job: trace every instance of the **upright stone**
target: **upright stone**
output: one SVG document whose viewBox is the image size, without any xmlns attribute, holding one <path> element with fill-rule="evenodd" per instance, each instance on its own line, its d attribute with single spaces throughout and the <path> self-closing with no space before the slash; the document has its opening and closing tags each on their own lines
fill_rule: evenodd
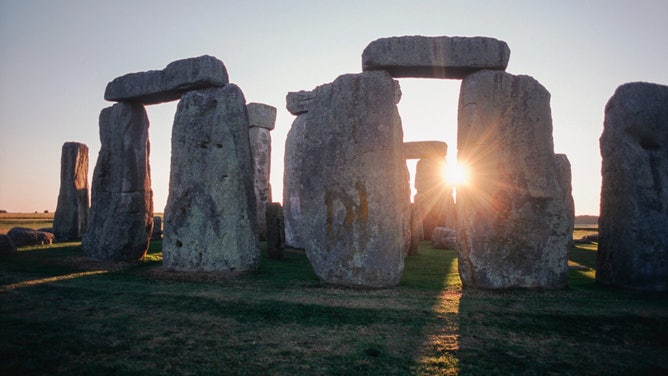
<svg viewBox="0 0 668 376">
<path fill-rule="evenodd" d="M 445 142 L 437 141 L 418 141 L 414 142 L 403 142 L 404 159 L 420 159 L 429 158 L 442 159 L 446 157 L 447 153 L 447 145 Z"/>
<path fill-rule="evenodd" d="M 88 148 L 85 144 L 74 142 L 67 142 L 62 146 L 61 159 L 60 188 L 56 211 L 54 216 L 53 229 L 57 241 L 71 241 L 81 239 L 88 226 L 89 208 L 88 177 Z"/>
<path fill-rule="evenodd" d="M 445 164 L 445 158 L 425 158 L 419 160 L 416 167 L 415 188 L 417 192 L 414 198 L 415 203 L 422 214 L 423 231 L 425 239 L 431 239 L 434 228 L 439 227 L 444 227 L 448 218 L 454 217 L 453 211 L 454 207 L 453 192 L 452 187 L 445 182 L 443 175 Z"/>
<path fill-rule="evenodd" d="M 162 230 L 162 218 L 158 216 L 154 216 L 153 221 L 153 228 L 151 236 L 151 240 L 161 240 L 162 238 L 163 231 Z"/>
<path fill-rule="evenodd" d="M 571 165 L 566 154 L 555 154 L 555 160 L 558 173 L 558 181 L 562 194 L 562 198 L 565 208 L 568 227 L 567 230 L 570 235 L 568 246 L 569 250 L 574 244 L 573 237 L 573 233 L 575 221 L 575 211 L 574 200 L 572 194 L 572 180 Z"/>
<path fill-rule="evenodd" d="M 600 142 L 602 161 L 602 179 L 601 208 L 599 220 L 599 243 L 596 280 L 602 284 L 647 291 L 668 291 L 668 86 L 637 82 L 620 85 L 606 105 L 604 127 Z"/>
<path fill-rule="evenodd" d="M 276 108 L 268 105 L 257 103 L 250 103 L 247 105 L 249 120 L 249 130 L 250 144 L 253 162 L 253 170 L 256 206 L 256 213 L 258 232 L 260 239 L 266 239 L 267 233 L 267 228 L 265 214 L 267 204 L 272 202 L 272 198 L 270 182 L 271 154 L 271 138 L 270 131 L 274 128 L 276 116 Z"/>
<path fill-rule="evenodd" d="M 403 36 L 378 39 L 370 43 L 363 52 L 362 57 L 363 71 L 383 70 L 388 72 L 394 77 L 443 78 L 450 78 L 461 79 L 474 72 L 485 69 L 496 70 L 506 70 L 510 55 L 510 49 L 506 43 L 493 38 L 483 37 L 449 37 Z"/>
<path fill-rule="evenodd" d="M 422 239 L 424 239 L 422 215 L 420 211 L 420 206 L 413 204 L 411 206 L 411 216 L 410 220 L 411 232 L 411 240 L 410 247 L 408 251 L 408 256 L 418 255 L 419 249 L 419 244 Z"/>
<path fill-rule="evenodd" d="M 104 98 L 110 101 L 129 101 L 147 104 L 153 104 L 177 100 L 187 91 L 223 86 L 229 83 L 228 75 L 223 62 L 212 56 L 204 56 L 179 60 L 172 62 L 165 69 L 144 72 L 130 73 L 115 79 L 108 84 L 105 91 Z"/>
<path fill-rule="evenodd" d="M 277 259 L 281 259 L 284 257 L 285 245 L 284 220 L 282 207 L 280 203 L 275 202 L 268 204 L 266 209 L 267 237 L 267 252 L 270 258 Z"/>
<path fill-rule="evenodd" d="M 247 271 L 256 269 L 260 258 L 256 228 L 255 200 L 253 187 L 252 162 L 248 131 L 248 117 L 243 92 L 235 85 L 231 84 L 220 88 L 189 92 L 183 96 L 177 108 L 172 133 L 172 152 L 169 194 L 164 217 L 163 266 L 186 271 Z"/>
<path fill-rule="evenodd" d="M 328 284 L 376 288 L 394 286 L 399 282 L 404 264 L 404 256 L 410 244 L 410 193 L 408 183 L 408 174 L 403 155 L 401 122 L 396 105 L 400 96 L 397 83 L 384 71 L 339 76 L 333 83 L 318 87 L 305 115 L 308 125 L 304 131 L 304 141 L 301 201 L 306 253 L 318 277 Z"/>
<path fill-rule="evenodd" d="M 494 289 L 519 287 L 534 288 L 564 288 L 567 283 L 567 245 L 570 235 L 554 156 L 549 92 L 530 76 L 515 76 L 503 72 L 483 71 L 467 76 L 461 84 L 458 120 L 458 159 L 470 167 L 472 178 L 469 184 L 458 188 L 457 195 L 459 259 L 459 272 L 464 286 Z"/>
<path fill-rule="evenodd" d="M 285 228 L 285 240 L 287 245 L 293 248 L 301 249 L 305 248 L 302 232 L 304 228 L 302 210 L 301 190 L 301 185 L 304 157 L 304 134 L 308 120 L 306 115 L 300 115 L 294 120 L 286 138 L 285 144 L 284 161 L 283 194 L 283 209 Z"/>
<path fill-rule="evenodd" d="M 108 260 L 133 260 L 142 259 L 146 254 L 153 225 L 153 205 L 150 174 L 149 157 L 150 146 L 148 136 L 149 122 L 143 104 L 120 102 L 111 107 L 103 109 L 100 115 L 100 132 L 101 146 L 93 176 L 89 227 L 82 239 L 82 250 L 84 254 L 95 259 Z"/>
</svg>

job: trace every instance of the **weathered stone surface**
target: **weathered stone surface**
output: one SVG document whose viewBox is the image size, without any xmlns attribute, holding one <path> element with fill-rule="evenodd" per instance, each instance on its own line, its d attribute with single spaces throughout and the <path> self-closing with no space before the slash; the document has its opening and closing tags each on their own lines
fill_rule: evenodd
<svg viewBox="0 0 668 376">
<path fill-rule="evenodd" d="M 600 142 L 602 161 L 602 176 L 601 209 L 599 220 L 599 242 L 596 279 L 599 283 L 638 290 L 659 291 L 668 291 L 668 86 L 638 82 L 620 85 L 606 105 L 604 127 Z"/>
<path fill-rule="evenodd" d="M 271 157 L 271 138 L 270 129 L 273 129 L 276 113 L 276 109 L 270 106 L 257 103 L 251 103 L 247 105 L 249 116 L 249 135 L 253 164 L 253 171 L 256 207 L 256 213 L 258 233 L 260 239 L 266 239 L 267 231 L 265 213 L 267 205 L 272 201 L 272 195 L 270 183 Z"/>
<path fill-rule="evenodd" d="M 284 159 L 283 196 L 283 210 L 285 225 L 285 231 L 286 245 L 298 249 L 304 249 L 304 242 L 302 234 L 303 228 L 303 218 L 301 204 L 301 181 L 303 172 L 304 150 L 304 133 L 308 121 L 306 115 L 300 115 L 294 120 L 286 138 L 285 146 Z"/>
<path fill-rule="evenodd" d="M 410 195 L 407 169 L 403 155 L 401 122 L 396 105 L 398 86 L 385 71 L 340 76 L 333 83 L 319 87 L 305 115 L 308 123 L 304 131 L 301 207 L 303 215 L 303 235 L 307 255 L 316 273 L 324 282 L 338 285 L 379 288 L 396 285 L 400 280 L 405 252 L 410 245 Z"/>
<path fill-rule="evenodd" d="M 163 233 L 162 228 L 162 218 L 157 216 L 154 216 L 153 221 L 153 228 L 150 240 L 161 240 L 162 238 Z"/>
<path fill-rule="evenodd" d="M 280 203 L 273 202 L 267 205 L 266 211 L 267 235 L 267 251 L 270 258 L 277 259 L 281 259 L 284 257 L 285 245 L 284 220 L 282 207 Z"/>
<path fill-rule="evenodd" d="M 99 123 L 101 146 L 94 172 L 91 190 L 91 203 L 89 224 L 81 244 L 83 253 L 89 257 L 102 260 L 133 260 L 142 259 L 146 254 L 153 225 L 153 200 L 152 196 L 149 159 L 150 147 L 148 136 L 149 123 L 143 104 L 122 102 L 101 110 Z"/>
<path fill-rule="evenodd" d="M 433 248 L 442 249 L 455 250 L 458 248 L 456 234 L 456 230 L 452 228 L 442 227 L 437 227 L 433 230 L 431 239 Z"/>
<path fill-rule="evenodd" d="M 67 142 L 62 146 L 61 161 L 60 186 L 56 211 L 54 216 L 53 229 L 57 241 L 71 241 L 81 239 L 88 226 L 89 206 L 88 177 L 88 148 L 85 144 L 74 142 Z"/>
<path fill-rule="evenodd" d="M 446 158 L 447 152 L 447 145 L 445 142 L 435 141 L 420 141 L 416 142 L 403 142 L 404 159 L 442 158 L 440 159 Z"/>
<path fill-rule="evenodd" d="M 52 233 L 35 230 L 30 228 L 18 227 L 14 227 L 8 231 L 7 236 L 10 237 L 13 243 L 17 247 L 37 245 L 45 245 L 54 243 L 55 237 L 53 233 Z"/>
<path fill-rule="evenodd" d="M 416 166 L 415 187 L 417 192 L 414 198 L 414 202 L 418 206 L 422 216 L 423 231 L 425 239 L 431 239 L 433 228 L 444 226 L 447 220 L 454 218 L 454 201 L 452 195 L 453 191 L 452 187 L 446 183 L 443 177 L 444 168 L 446 163 L 445 158 L 427 158 L 419 160 Z"/>
<path fill-rule="evenodd" d="M 530 76 L 516 76 L 496 71 L 482 71 L 466 77 L 461 85 L 458 120 L 458 160 L 467 165 L 472 173 L 469 184 L 457 188 L 457 197 L 459 274 L 465 286 L 494 289 L 519 287 L 564 288 L 567 282 L 567 243 L 570 237 L 554 156 L 549 92 Z"/>
<path fill-rule="evenodd" d="M 269 130 L 274 130 L 275 125 L 277 110 L 275 107 L 268 105 L 260 103 L 248 103 L 247 107 L 249 119 L 249 127 L 258 127 L 265 128 Z"/>
<path fill-rule="evenodd" d="M 403 36 L 378 39 L 370 43 L 363 52 L 362 57 L 363 70 L 386 70 L 394 77 L 447 78 L 462 79 L 467 75 L 483 69 L 506 70 L 510 55 L 510 49 L 506 43 L 493 38 L 483 37 L 450 37 Z"/>
<path fill-rule="evenodd" d="M 223 86 L 229 83 L 228 75 L 223 62 L 212 56 L 203 56 L 174 61 L 162 70 L 132 73 L 116 78 L 107 85 L 104 96 L 107 101 L 126 101 L 139 102 L 145 104 L 153 104 L 177 100 L 187 91 Z"/>
<path fill-rule="evenodd" d="M 13 254 L 17 252 L 17 250 L 16 246 L 11 238 L 6 234 L 0 234 L 0 256 Z"/>
<path fill-rule="evenodd" d="M 411 216 L 410 220 L 411 232 L 411 240 L 410 247 L 408 251 L 408 256 L 413 256 L 418 254 L 419 248 L 419 242 L 424 239 L 423 227 L 422 220 L 422 215 L 420 211 L 420 206 L 413 204 L 411 206 Z"/>
<path fill-rule="evenodd" d="M 253 186 L 252 161 L 248 131 L 248 117 L 243 92 L 235 85 L 231 84 L 220 88 L 188 92 L 179 102 L 172 132 L 172 152 L 169 194 L 164 217 L 163 265 L 168 268 L 187 271 L 247 271 L 256 269 L 260 259 L 260 253 L 256 228 L 255 200 Z"/>
<path fill-rule="evenodd" d="M 302 91 L 296 92 L 289 92 L 286 96 L 286 108 L 291 114 L 295 115 L 299 115 L 307 112 L 309 104 L 311 103 L 315 96 L 315 91 Z"/>
<path fill-rule="evenodd" d="M 555 159 L 558 175 L 558 180 L 566 212 L 567 226 L 568 224 L 567 230 L 570 235 L 567 246 L 569 250 L 574 244 L 572 237 L 575 223 L 575 211 L 574 200 L 572 194 L 572 184 L 571 186 L 572 179 L 571 166 L 570 162 L 565 154 L 556 154 Z"/>
</svg>

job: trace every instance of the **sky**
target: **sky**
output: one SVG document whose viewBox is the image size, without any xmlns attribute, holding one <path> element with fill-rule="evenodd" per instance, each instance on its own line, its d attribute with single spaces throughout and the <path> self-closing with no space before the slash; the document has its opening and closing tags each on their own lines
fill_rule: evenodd
<svg viewBox="0 0 668 376">
<path fill-rule="evenodd" d="M 668 0 L 606 1 L 602 0 L 518 1 L 509 0 L 453 1 L 427 1 L 411 0 L 263 1 L 35 0 L 0 0 L 0 209 L 12 212 L 55 211 L 60 182 L 60 159 L 62 144 L 69 141 L 83 142 L 89 146 L 89 181 L 92 177 L 100 146 L 97 121 L 101 110 L 113 104 L 102 99 L 107 82 L 127 73 L 161 69 L 172 61 L 206 54 L 215 56 L 225 63 L 231 81 L 243 90 L 247 102 L 266 103 L 277 108 L 276 128 L 272 133 L 272 182 L 274 201 L 281 201 L 285 138 L 295 117 L 285 110 L 285 96 L 289 91 L 310 90 L 343 74 L 361 72 L 361 53 L 370 42 L 379 38 L 404 35 L 447 36 L 488 36 L 507 42 L 511 50 L 508 73 L 532 76 L 550 91 L 555 152 L 567 154 L 572 166 L 573 192 L 577 214 L 598 214 L 601 183 L 599 140 L 602 131 L 605 104 L 620 84 L 641 81 L 668 85 Z M 399 79 L 403 95 L 398 106 L 404 128 L 404 141 L 442 140 L 449 144 L 448 160 L 456 159 L 457 108 L 460 80 Z M 146 107 L 150 118 L 151 166 L 155 212 L 163 212 L 168 193 L 171 128 L 177 102 Z"/>
</svg>

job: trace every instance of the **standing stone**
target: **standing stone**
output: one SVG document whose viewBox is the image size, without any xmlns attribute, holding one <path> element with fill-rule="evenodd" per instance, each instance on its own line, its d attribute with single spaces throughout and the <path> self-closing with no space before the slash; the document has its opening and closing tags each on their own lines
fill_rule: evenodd
<svg viewBox="0 0 668 376">
<path fill-rule="evenodd" d="M 452 194 L 452 187 L 445 182 L 443 175 L 445 164 L 445 158 L 425 158 L 419 160 L 416 167 L 415 186 L 417 192 L 414 198 L 415 204 L 419 207 L 422 217 L 424 237 L 431 240 L 433 228 L 445 226 L 447 219 L 454 217 L 453 209 L 454 207 L 454 202 Z"/>
<path fill-rule="evenodd" d="M 267 228 L 265 215 L 266 207 L 272 200 L 270 181 L 271 155 L 271 137 L 270 132 L 274 127 L 276 116 L 276 108 L 268 105 L 257 103 L 250 103 L 247 105 L 249 120 L 249 129 L 250 145 L 253 162 L 253 170 L 256 205 L 256 213 L 258 232 L 260 239 L 266 239 L 267 233 Z"/>
<path fill-rule="evenodd" d="M 407 159 L 440 158 L 445 158 L 447 153 L 447 143 L 439 141 L 416 141 L 412 142 L 404 142 L 403 145 L 404 158 Z"/>
<path fill-rule="evenodd" d="M 274 203 L 267 204 L 266 213 L 267 235 L 267 251 L 270 258 L 275 259 L 281 259 L 284 257 L 285 245 L 284 220 L 282 207 L 280 203 Z"/>
<path fill-rule="evenodd" d="M 187 271 L 247 271 L 256 269 L 260 259 L 256 225 L 251 153 L 248 132 L 248 116 L 242 91 L 236 85 L 230 84 L 221 88 L 193 91 L 184 95 L 178 105 L 172 132 L 172 150 L 169 194 L 164 217 L 163 265 L 168 268 Z"/>
<path fill-rule="evenodd" d="M 506 43 L 493 38 L 483 37 L 449 37 L 403 36 L 378 39 L 370 43 L 363 52 L 362 57 L 363 71 L 383 70 L 388 72 L 394 77 L 443 78 L 450 78 L 461 79 L 470 74 L 483 69 L 506 70 L 510 55 L 510 49 Z"/>
<path fill-rule="evenodd" d="M 302 233 L 304 227 L 301 203 L 301 185 L 304 157 L 304 134 L 307 122 L 307 115 L 300 115 L 294 120 L 286 138 L 285 146 L 284 159 L 283 196 L 283 210 L 285 225 L 285 240 L 287 245 L 293 248 L 301 249 L 305 249 Z"/>
<path fill-rule="evenodd" d="M 163 231 L 162 230 L 162 221 L 161 217 L 155 216 L 154 215 L 153 222 L 153 230 L 151 236 L 151 240 L 161 240 L 162 238 Z"/>
<path fill-rule="evenodd" d="M 555 160 L 558 173 L 558 181 L 562 194 L 562 198 L 565 208 L 568 227 L 567 230 L 570 234 L 568 245 L 567 244 L 569 250 L 574 244 L 573 235 L 575 220 L 575 211 L 574 200 L 572 196 L 572 180 L 571 165 L 566 154 L 555 154 Z"/>
<path fill-rule="evenodd" d="M 88 179 L 88 148 L 85 144 L 73 142 L 67 142 L 62 146 L 61 161 L 60 188 L 58 197 L 57 208 L 54 216 L 53 231 L 57 241 L 72 241 L 81 239 L 88 226 L 89 208 Z"/>
<path fill-rule="evenodd" d="M 456 250 L 458 248 L 456 234 L 456 230 L 451 228 L 443 227 L 438 227 L 433 230 L 431 239 L 433 248 L 440 249 Z"/>
<path fill-rule="evenodd" d="M 458 120 L 458 159 L 471 168 L 472 179 L 469 184 L 458 188 L 457 195 L 459 259 L 459 272 L 464 286 L 495 289 L 520 287 L 563 288 L 567 283 L 567 245 L 570 235 L 553 152 L 552 127 L 549 92 L 530 76 L 518 76 L 496 71 L 483 71 L 466 77 L 461 84 Z"/>
<path fill-rule="evenodd" d="M 304 140 L 301 200 L 306 253 L 318 277 L 326 283 L 338 285 L 379 288 L 393 286 L 399 282 L 404 265 L 404 255 L 410 244 L 410 194 L 407 168 L 403 157 L 401 121 L 396 105 L 400 97 L 397 83 L 384 71 L 339 76 L 333 83 L 319 87 L 305 114 L 308 124 L 304 131 Z"/>
<path fill-rule="evenodd" d="M 601 208 L 599 220 L 599 243 L 596 280 L 602 284 L 647 291 L 668 291 L 668 86 L 638 82 L 620 85 L 606 105 L 604 127 L 600 142 L 602 161 L 602 179 Z"/>
<path fill-rule="evenodd" d="M 89 257 L 102 260 L 133 260 L 142 259 L 146 254 L 153 225 L 153 202 L 151 184 L 149 158 L 150 146 L 148 136 L 149 121 L 143 105 L 136 103 L 122 102 L 102 110 L 99 121 L 101 146 L 92 180 L 90 218 L 89 225 L 82 241 L 82 252 Z"/>
<path fill-rule="evenodd" d="M 408 256 L 413 256 L 418 255 L 420 241 L 424 238 L 423 228 L 422 215 L 420 211 L 419 206 L 413 203 L 411 206 L 411 216 L 410 220 L 411 232 L 411 240 L 410 247 L 408 251 Z"/>
</svg>

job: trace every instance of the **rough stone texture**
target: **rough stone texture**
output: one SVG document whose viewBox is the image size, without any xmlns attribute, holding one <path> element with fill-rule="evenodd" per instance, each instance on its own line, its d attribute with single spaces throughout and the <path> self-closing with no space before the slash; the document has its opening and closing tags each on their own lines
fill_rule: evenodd
<svg viewBox="0 0 668 376">
<path fill-rule="evenodd" d="M 231 84 L 224 87 L 190 92 L 184 95 L 177 108 L 172 133 L 172 152 L 169 194 L 164 217 L 163 265 L 168 268 L 187 271 L 247 271 L 256 269 L 260 259 L 256 225 L 251 152 L 248 131 L 248 117 L 243 92 L 235 85 Z"/>
<path fill-rule="evenodd" d="M 223 86 L 229 83 L 228 75 L 223 62 L 212 56 L 203 56 L 174 61 L 162 70 L 132 73 L 116 78 L 107 85 L 104 96 L 107 101 L 126 101 L 139 102 L 145 104 L 153 104 L 177 100 L 186 92 L 193 90 Z"/>
<path fill-rule="evenodd" d="M 149 123 L 143 104 L 122 102 L 101 110 L 99 125 L 101 146 L 94 172 L 91 190 L 91 203 L 89 225 L 81 244 L 83 253 L 89 257 L 102 260 L 133 260 L 142 259 L 146 253 L 153 226 L 153 200 L 152 196 L 149 159 L 150 147 L 148 136 Z"/>
<path fill-rule="evenodd" d="M 410 247 L 408 251 L 408 256 L 413 256 L 418 254 L 419 248 L 419 242 L 424 239 L 423 227 L 422 222 L 422 215 L 420 211 L 420 207 L 412 202 L 411 207 L 411 216 L 410 220 L 411 232 L 411 240 Z"/>
<path fill-rule="evenodd" d="M 442 227 L 437 227 L 433 230 L 431 239 L 433 248 L 442 249 L 455 250 L 458 248 L 456 234 L 456 230 L 452 228 Z"/>
<path fill-rule="evenodd" d="M 153 228 L 151 236 L 151 240 L 161 240 L 162 238 L 163 233 L 162 228 L 162 221 L 161 217 L 155 216 L 154 215 L 153 222 Z"/>
<path fill-rule="evenodd" d="M 265 128 L 269 130 L 274 130 L 275 125 L 277 110 L 275 107 L 268 105 L 260 103 L 248 103 L 247 107 L 249 119 L 249 127 L 258 127 Z"/>
<path fill-rule="evenodd" d="M 472 175 L 469 185 L 458 187 L 457 196 L 459 259 L 459 271 L 462 282 L 466 286 L 492 289 L 522 287 L 531 288 L 564 288 L 567 283 L 567 244 L 570 236 L 554 156 L 549 92 L 530 76 L 516 76 L 496 71 L 482 71 L 466 77 L 461 85 L 458 120 L 458 160 L 469 166 Z"/>
<path fill-rule="evenodd" d="M 493 38 L 483 37 L 450 37 L 403 36 L 378 39 L 370 43 L 363 52 L 362 57 L 363 70 L 386 70 L 394 77 L 447 78 L 461 79 L 470 74 L 483 69 L 506 70 L 510 55 L 510 49 L 506 43 Z"/>
<path fill-rule="evenodd" d="M 444 226 L 447 220 L 455 217 L 454 210 L 453 190 L 451 186 L 447 184 L 443 178 L 443 174 L 446 161 L 445 158 L 426 158 L 419 160 L 416 166 L 415 187 L 417 192 L 414 198 L 414 202 L 418 206 L 422 216 L 423 231 L 425 239 L 431 239 L 433 228 Z"/>
<path fill-rule="evenodd" d="M 29 228 L 19 227 L 14 227 L 8 231 L 7 235 L 12 241 L 16 247 L 28 246 L 37 245 L 45 245 L 54 243 L 55 237 L 53 233 L 40 231 Z"/>
<path fill-rule="evenodd" d="M 599 246 L 596 279 L 599 283 L 638 290 L 659 291 L 668 291 L 668 86 L 640 82 L 625 84 L 619 87 L 606 105 L 604 127 L 600 142 L 602 161 L 602 179 L 601 208 L 599 220 Z"/>
<path fill-rule="evenodd" d="M 12 254 L 17 253 L 17 249 L 16 246 L 11 238 L 6 234 L 0 234 L 0 256 L 4 255 L 8 255 Z"/>
<path fill-rule="evenodd" d="M 85 144 L 74 142 L 67 142 L 62 146 L 61 159 L 60 188 L 53 224 L 53 230 L 57 241 L 72 241 L 81 239 L 88 226 L 89 208 L 88 173 L 88 148 Z"/>
<path fill-rule="evenodd" d="M 340 76 L 332 83 L 319 87 L 305 114 L 308 124 L 304 131 L 304 141 L 301 202 L 306 253 L 317 275 L 326 283 L 339 285 L 376 288 L 394 286 L 399 282 L 404 264 L 404 255 L 410 245 L 410 194 L 407 168 L 403 157 L 401 120 L 397 110 L 398 86 L 385 71 Z"/>
<path fill-rule="evenodd" d="M 285 245 L 284 220 L 282 207 L 280 203 L 273 202 L 267 205 L 266 211 L 267 235 L 267 251 L 270 258 L 277 259 L 281 259 L 284 257 Z"/>
<path fill-rule="evenodd" d="M 270 130 L 273 129 L 276 117 L 276 108 L 268 105 L 257 103 L 249 103 L 247 106 L 249 117 L 249 131 L 250 145 L 253 163 L 253 171 L 256 206 L 256 215 L 259 238 L 263 240 L 266 239 L 267 231 L 265 213 L 267 204 L 272 202 L 272 195 L 270 182 L 271 158 L 271 137 Z"/>
<path fill-rule="evenodd" d="M 567 246 L 569 250 L 574 245 L 573 238 L 573 233 L 575 222 L 575 211 L 574 200 L 572 194 L 572 184 L 571 186 L 572 179 L 571 166 L 570 162 L 565 154 L 555 154 L 555 161 L 558 173 L 558 181 L 562 194 L 562 198 L 565 208 L 568 227 L 567 230 L 570 235 Z"/>
<path fill-rule="evenodd" d="M 403 142 L 404 159 L 440 158 L 445 158 L 447 153 L 447 145 L 445 142 L 435 141 L 421 141 L 417 142 Z"/>
<path fill-rule="evenodd" d="M 295 115 L 299 115 L 307 112 L 309 104 L 311 103 L 315 96 L 314 91 L 302 91 L 296 92 L 289 92 L 286 96 L 286 108 L 291 114 Z"/>
<path fill-rule="evenodd" d="M 304 242 L 302 234 L 303 228 L 303 218 L 301 204 L 301 184 L 304 156 L 304 134 L 308 118 L 304 115 L 300 115 L 294 120 L 286 138 L 285 146 L 284 159 L 283 196 L 283 210 L 285 225 L 285 231 L 286 245 L 298 249 L 304 249 Z"/>
</svg>

